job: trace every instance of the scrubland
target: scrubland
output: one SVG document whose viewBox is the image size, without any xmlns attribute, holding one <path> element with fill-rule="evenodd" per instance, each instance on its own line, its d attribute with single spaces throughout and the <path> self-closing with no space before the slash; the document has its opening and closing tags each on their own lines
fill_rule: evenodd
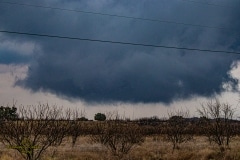
<svg viewBox="0 0 240 160">
<path fill-rule="evenodd" d="M 60 109 L 46 105 L 40 105 L 36 107 L 24 107 L 20 108 L 18 114 L 16 107 L 0 107 L 0 114 L 0 159 L 3 160 L 240 160 L 240 121 L 233 119 L 234 111 L 229 104 L 222 104 L 217 101 L 209 103 L 199 111 L 201 117 L 190 117 L 188 112 L 184 111 L 175 111 L 170 113 L 168 119 L 159 119 L 156 117 L 144 118 L 132 121 L 122 118 L 118 115 L 114 115 L 106 120 L 90 121 L 84 118 L 79 118 L 78 112 L 69 110 L 64 112 Z"/>
<path fill-rule="evenodd" d="M 139 146 L 134 147 L 130 153 L 121 159 L 132 160 L 240 160 L 240 137 L 235 137 L 230 147 L 223 152 L 214 144 L 210 145 L 206 137 L 200 136 L 196 136 L 190 141 L 181 145 L 180 148 L 172 152 L 172 147 L 170 143 L 163 140 L 163 138 L 159 135 L 146 137 L 145 141 Z M 70 138 L 65 138 L 63 142 L 60 146 L 56 147 L 52 147 L 48 149 L 46 153 L 42 158 L 44 160 L 105 160 L 120 159 L 111 155 L 106 148 L 105 148 L 100 144 L 93 144 L 89 143 L 89 137 L 85 137 L 81 137 L 77 140 L 76 145 L 72 147 Z M 7 149 L 1 144 L 1 153 L 0 160 L 23 160 L 16 151 Z"/>
</svg>

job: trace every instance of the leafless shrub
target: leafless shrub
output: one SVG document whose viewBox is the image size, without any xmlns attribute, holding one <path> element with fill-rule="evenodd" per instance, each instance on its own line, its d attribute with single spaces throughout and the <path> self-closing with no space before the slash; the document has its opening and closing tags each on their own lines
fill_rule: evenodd
<svg viewBox="0 0 240 160">
<path fill-rule="evenodd" d="M 17 150 L 25 160 L 38 160 L 44 152 L 48 147 L 61 144 L 62 140 L 67 134 L 70 116 L 62 114 L 62 110 L 54 106 L 51 107 L 47 104 L 40 104 L 37 106 L 29 106 L 27 107 L 21 106 L 18 113 L 20 118 L 16 120 L 12 121 L 13 120 L 3 122 L 1 132 L 1 140 L 8 148 Z"/>
<path fill-rule="evenodd" d="M 229 146 L 231 139 L 236 135 L 234 123 L 233 122 L 234 110 L 229 104 L 225 103 L 221 103 L 216 98 L 215 102 L 211 101 L 206 104 L 207 105 L 202 105 L 202 108 L 198 110 L 198 112 L 202 118 L 201 117 L 202 123 L 202 127 L 205 134 L 205 136 L 207 136 L 210 143 L 213 142 L 217 144 L 220 148 L 224 149 L 224 148 Z"/>
<path fill-rule="evenodd" d="M 91 129 L 89 124 L 88 124 L 86 120 L 85 115 L 83 112 L 79 112 L 81 113 L 79 114 L 78 110 L 74 110 L 76 111 L 72 111 L 72 120 L 70 122 L 69 132 L 68 135 L 71 136 L 72 140 L 72 147 L 74 146 L 79 136 L 83 136 L 87 135 L 91 133 Z"/>
<path fill-rule="evenodd" d="M 92 134 L 90 137 L 91 142 L 96 143 L 100 143 L 107 148 L 108 151 L 114 156 L 121 158 L 129 153 L 133 147 L 140 144 L 144 141 L 144 137 L 139 126 L 135 124 L 125 123 L 122 121 L 108 121 L 104 122 L 96 122 L 95 127 L 95 134 Z"/>
<path fill-rule="evenodd" d="M 174 150 L 179 148 L 179 146 L 181 143 L 189 141 L 193 139 L 193 135 L 192 132 L 189 132 L 189 123 L 186 118 L 190 117 L 189 116 L 189 112 L 187 111 L 175 111 L 177 112 L 173 112 L 169 113 L 169 118 L 166 122 L 166 124 L 164 128 L 165 131 L 164 132 L 165 137 L 164 139 L 172 143 L 173 147 L 173 153 L 174 151 Z"/>
</svg>

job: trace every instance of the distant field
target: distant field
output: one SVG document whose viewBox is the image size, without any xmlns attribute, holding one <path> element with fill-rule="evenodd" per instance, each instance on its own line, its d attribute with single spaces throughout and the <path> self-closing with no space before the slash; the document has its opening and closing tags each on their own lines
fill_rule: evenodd
<svg viewBox="0 0 240 160">
<path fill-rule="evenodd" d="M 151 137 L 146 137 L 145 142 L 139 146 L 135 147 L 130 153 L 130 154 L 121 159 L 132 160 L 240 160 L 240 137 L 234 138 L 231 144 L 229 149 L 224 152 L 220 152 L 219 147 L 213 144 L 211 146 L 205 137 L 199 136 L 200 137 L 195 136 L 193 140 L 183 144 L 176 150 L 172 154 L 172 148 L 171 144 L 163 140 L 161 136 L 149 136 Z M 77 141 L 76 145 L 72 148 L 70 138 L 66 138 L 60 146 L 56 147 L 49 148 L 46 153 L 42 159 L 45 160 L 107 160 L 118 159 L 111 156 L 104 147 L 97 143 L 93 144 L 89 143 L 88 136 L 84 137 L 80 137 Z M 0 160 L 22 160 L 17 152 L 6 148 L 1 144 L 1 153 Z"/>
</svg>

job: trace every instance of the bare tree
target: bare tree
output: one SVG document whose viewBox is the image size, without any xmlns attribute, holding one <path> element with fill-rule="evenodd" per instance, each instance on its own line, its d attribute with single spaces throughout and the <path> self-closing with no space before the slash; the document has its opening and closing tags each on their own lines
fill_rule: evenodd
<svg viewBox="0 0 240 160">
<path fill-rule="evenodd" d="M 1 140 L 8 148 L 17 150 L 25 160 L 38 160 L 46 150 L 49 146 L 60 145 L 63 139 L 67 134 L 70 116 L 62 114 L 62 109 L 60 109 L 55 106 L 50 107 L 48 104 L 40 104 L 37 106 L 29 106 L 27 107 L 21 106 L 18 114 L 20 119 L 5 121 L 3 122 L 1 132 Z"/>
<path fill-rule="evenodd" d="M 89 123 L 85 122 L 87 121 L 87 118 L 85 118 L 85 112 L 82 112 L 81 110 L 80 114 L 78 110 L 74 110 L 76 111 L 72 111 L 72 119 L 70 125 L 69 132 L 69 136 L 71 136 L 72 140 L 72 147 L 74 146 L 77 141 L 78 137 L 83 136 L 90 134 L 91 130 L 91 126 L 90 128 Z"/>
<path fill-rule="evenodd" d="M 165 140 L 166 140 L 172 143 L 173 147 L 173 153 L 174 151 L 174 150 L 179 148 L 179 146 L 181 143 L 189 141 L 193 139 L 193 135 L 192 132 L 189 131 L 189 123 L 186 118 L 189 118 L 189 111 L 179 111 L 172 112 L 168 114 L 169 118 L 166 122 L 164 129 Z"/>
<path fill-rule="evenodd" d="M 141 128 L 137 125 L 135 124 L 125 123 L 122 121 L 107 121 L 105 122 L 96 122 L 95 129 L 95 133 L 90 136 L 90 138 L 91 142 L 96 143 L 100 143 L 104 146 L 105 146 L 108 151 L 114 156 L 121 158 L 129 153 L 134 146 L 141 144 L 144 140 L 144 136 L 142 133 Z"/>
<path fill-rule="evenodd" d="M 207 105 L 202 105 L 202 109 L 198 109 L 198 113 L 199 113 L 201 117 L 202 123 L 201 127 L 203 128 L 205 134 L 208 138 L 210 143 L 213 142 L 219 145 L 221 149 L 225 149 L 224 148 L 229 146 L 231 140 L 236 134 L 235 130 L 234 129 L 234 125 L 232 121 L 233 119 L 234 114 L 234 110 L 229 104 L 225 103 L 220 103 L 218 99 L 216 99 L 215 102 L 211 101 L 206 104 Z"/>
</svg>

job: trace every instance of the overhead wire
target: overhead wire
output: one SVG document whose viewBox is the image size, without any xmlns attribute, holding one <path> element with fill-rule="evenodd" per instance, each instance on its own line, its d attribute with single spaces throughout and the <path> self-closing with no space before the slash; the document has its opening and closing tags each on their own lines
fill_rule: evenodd
<svg viewBox="0 0 240 160">
<path fill-rule="evenodd" d="M 165 20 L 158 19 L 146 18 L 137 17 L 114 14 L 111 14 L 98 12 L 88 11 L 72 9 L 62 8 L 47 6 L 42 5 L 38 5 L 23 3 L 12 2 L 0 1 L 0 4 L 16 5 L 23 6 L 34 7 L 39 8 L 50 9 L 64 11 L 72 12 L 76 12 L 80 13 L 96 15 L 105 16 L 121 18 L 130 19 L 145 21 L 153 22 L 164 23 L 180 25 L 195 27 L 199 27 L 213 29 L 224 30 L 233 32 L 232 31 L 232 30 L 227 28 L 214 26 L 203 25 L 199 24 L 195 24 L 180 22 Z M 186 0 L 182 0 L 184 1 Z"/>
<path fill-rule="evenodd" d="M 15 34 L 33 36 L 47 37 L 52 38 L 69 39 L 74 40 L 89 41 L 96 42 L 109 43 L 127 45 L 143 46 L 147 47 L 166 48 L 171 49 L 188 50 L 205 52 L 224 53 L 236 54 L 240 54 L 240 52 L 231 51 L 215 50 L 206 49 L 192 48 L 182 47 L 170 46 L 160 45 L 148 44 L 138 43 L 126 42 L 114 41 L 104 40 L 94 39 L 84 38 L 74 37 L 64 36 L 54 35 L 44 34 L 34 33 L 20 32 L 14 31 L 0 30 L 1 33 Z M 62 8 L 54 7 L 39 5 L 30 4 L 13 2 L 0 1 L 1 4 L 19 5 L 32 7 L 50 9 L 59 10 L 73 12 L 77 12 L 81 13 L 98 15 L 105 16 L 117 17 L 120 18 L 133 19 L 145 21 L 159 22 L 162 23 L 170 23 L 174 24 L 191 26 L 196 27 L 202 27 L 214 29 L 226 30 L 230 30 L 230 29 L 219 27 L 210 26 L 194 24 L 186 23 L 171 21 L 155 19 L 137 17 L 120 15 L 104 13 L 88 11 L 79 10 Z M 209 5 L 219 6 L 224 7 L 224 6 L 214 4 L 210 3 L 199 2 L 192 0 L 182 0 L 182 1 L 194 3 L 199 3 Z"/>
<path fill-rule="evenodd" d="M 182 1 L 190 3 L 194 3 L 203 5 L 207 5 L 212 6 L 224 8 L 235 8 L 233 6 L 229 6 L 216 4 L 214 3 L 202 2 L 194 0 L 180 0 Z"/>
<path fill-rule="evenodd" d="M 153 44 L 135 43 L 131 42 L 115 41 L 108 40 L 94 39 L 87 38 L 73 37 L 56 35 L 44 34 L 35 33 L 23 32 L 12 31 L 4 30 L 0 30 L 0 33 L 13 34 L 23 35 L 32 36 L 44 37 L 53 38 L 65 39 L 72 40 L 86 41 L 93 42 L 109 43 L 113 44 L 130 45 L 135 46 L 152 47 L 158 48 L 173 49 L 182 50 L 195 51 L 206 52 L 217 53 L 234 54 L 239 54 L 240 56 L 240 52 L 232 51 L 217 50 L 205 49 L 197 48 L 179 47 L 175 46 L 157 45 Z"/>
</svg>

